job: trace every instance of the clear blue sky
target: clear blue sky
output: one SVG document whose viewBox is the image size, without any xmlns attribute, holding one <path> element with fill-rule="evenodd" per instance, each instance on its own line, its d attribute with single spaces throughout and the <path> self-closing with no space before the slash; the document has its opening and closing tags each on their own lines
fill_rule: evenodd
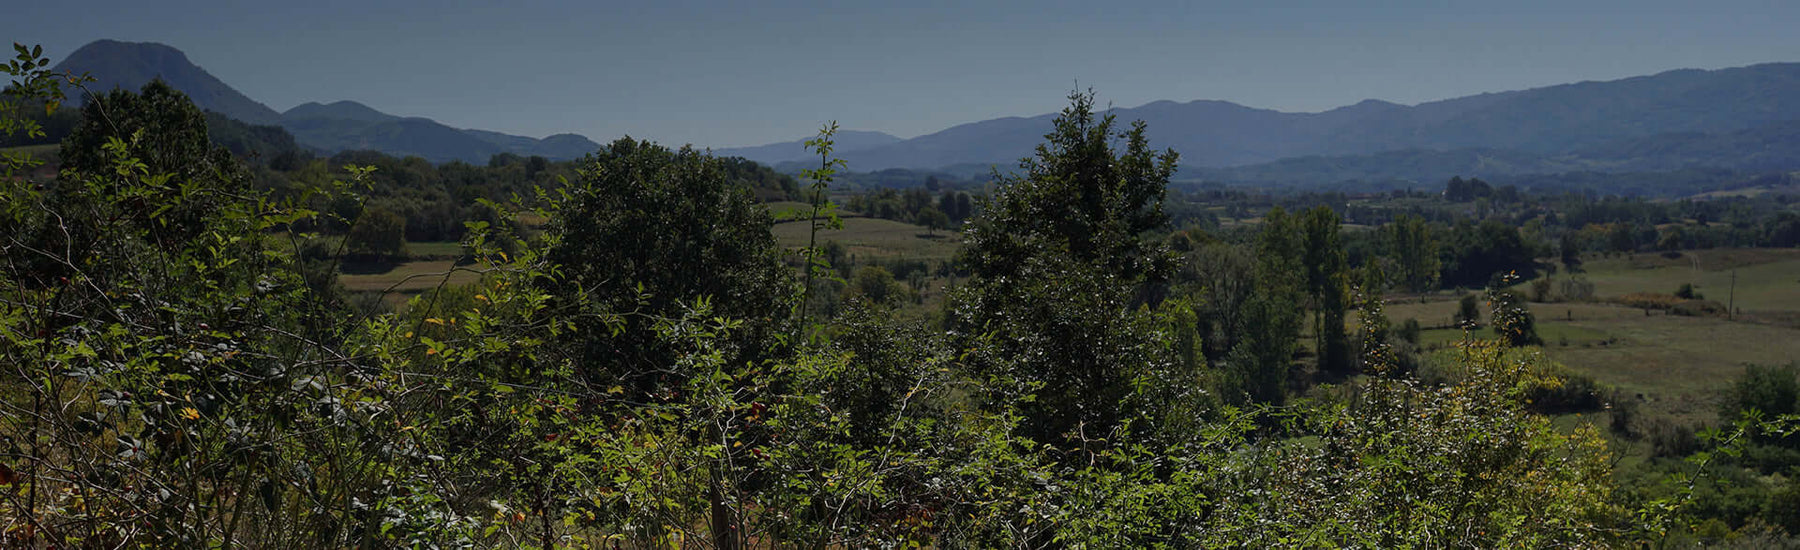
<svg viewBox="0 0 1800 550">
<path fill-rule="evenodd" d="M 281 111 L 307 101 L 356 100 L 394 114 L 431 117 L 447 124 L 535 136 L 576 131 L 603 143 L 621 135 L 714 147 L 750 145 L 808 136 L 823 121 L 910 137 L 968 121 L 1054 112 L 1077 83 L 1122 108 L 1159 100 L 1219 99 L 1287 111 L 1318 111 L 1373 97 L 1408 104 L 1484 92 L 1648 74 L 1678 68 L 1717 68 L 1800 59 L 1800 3 L 1789 0 L 1482 1 L 1002 2 L 915 1 L 859 2 L 387 2 L 326 0 L 286 3 L 98 0 L 67 2 L 8 1 L 0 30 L 9 41 L 43 45 L 54 61 L 83 44 L 100 38 L 167 43 L 247 95 Z"/>
</svg>

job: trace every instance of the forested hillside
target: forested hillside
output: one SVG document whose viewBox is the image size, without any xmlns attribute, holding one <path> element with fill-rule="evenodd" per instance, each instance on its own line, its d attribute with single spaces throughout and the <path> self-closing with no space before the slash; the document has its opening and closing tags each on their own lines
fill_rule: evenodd
<svg viewBox="0 0 1800 550">
<path fill-rule="evenodd" d="M 622 137 L 570 163 L 501 152 L 482 165 L 352 151 L 317 160 L 270 127 L 212 124 L 185 94 L 155 82 L 94 96 L 59 147 L 60 174 L 44 176 L 28 150 L 6 149 L 0 206 L 0 546 L 30 548 L 526 548 L 1459 547 L 1502 548 L 1655 546 L 1726 541 L 1778 544 L 1800 529 L 1800 485 L 1758 478 L 1800 463 L 1792 433 L 1799 376 L 1791 369 L 1751 367 L 1700 437 L 1640 394 L 1635 400 L 1556 360 L 1580 333 L 1555 322 L 1548 304 L 1662 319 L 1777 332 L 1793 321 L 1765 311 L 1755 326 L 1699 297 L 1638 292 L 1603 305 L 1581 267 L 1701 250 L 1800 245 L 1795 199 L 1770 181 L 1762 199 L 1665 202 L 1536 193 L 1459 176 L 1438 192 L 1273 195 L 1226 189 L 1170 191 L 1182 154 L 1160 146 L 1156 125 L 1118 120 L 1077 91 L 1018 170 L 982 187 L 841 193 L 833 124 L 807 145 L 815 154 L 798 181 L 748 161 Z M 43 138 L 33 112 L 62 99 L 41 51 L 18 48 L 0 132 Z M 350 289 L 347 279 L 412 256 L 407 245 L 454 241 L 453 257 L 375 289 Z M 837 243 L 855 221 L 881 222 L 887 242 Z M 1456 307 L 1453 328 L 1422 312 L 1397 323 L 1390 309 Z M 1654 460 L 1619 461 L 1638 446 L 1656 447 Z M 1776 251 L 1735 268 L 1785 261 Z"/>
</svg>

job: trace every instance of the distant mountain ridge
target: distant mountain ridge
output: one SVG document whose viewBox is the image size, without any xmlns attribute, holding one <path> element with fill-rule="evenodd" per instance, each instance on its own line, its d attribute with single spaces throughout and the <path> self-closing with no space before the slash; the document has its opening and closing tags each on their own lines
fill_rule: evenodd
<svg viewBox="0 0 1800 550">
<path fill-rule="evenodd" d="M 1773 63 L 1717 70 L 1686 69 L 1604 82 L 1585 82 L 1448 99 L 1407 106 L 1373 99 L 1318 113 L 1288 113 L 1213 100 L 1165 101 L 1107 111 L 1123 122 L 1145 119 L 1153 146 L 1180 151 L 1184 165 L 1242 174 L 1229 169 L 1293 159 L 1475 150 L 1547 159 L 1574 155 L 1580 161 L 1533 161 L 1505 166 L 1541 166 L 1546 169 L 1593 164 L 1641 165 L 1651 161 L 1596 153 L 1632 142 L 1715 141 L 1751 139 L 1780 151 L 1788 149 L 1790 132 L 1757 128 L 1800 120 L 1800 63 Z M 892 168 L 923 169 L 993 165 L 1006 169 L 1030 153 L 1050 130 L 1055 113 L 1025 117 L 1005 117 L 954 126 L 941 131 L 884 145 L 839 150 L 853 171 L 874 171 Z M 1705 158 L 1688 158 L 1680 164 L 1711 161 Z M 1764 159 L 1786 157 L 1775 152 Z"/>
<path fill-rule="evenodd" d="M 715 149 L 711 152 L 717 156 L 732 156 L 741 157 L 770 166 L 775 166 L 785 162 L 798 162 L 806 160 L 817 160 L 814 153 L 806 149 L 804 144 L 812 138 L 796 140 L 749 147 Z M 841 130 L 834 135 L 834 146 L 838 154 L 898 143 L 905 140 L 887 133 L 871 131 Z"/>
<path fill-rule="evenodd" d="M 308 103 L 297 106 L 282 114 L 281 125 L 293 133 L 299 142 L 329 151 L 364 149 L 373 149 L 396 155 L 415 155 L 435 161 L 456 160 L 483 163 L 497 153 L 511 153 L 523 156 L 543 156 L 552 160 L 573 160 L 600 148 L 597 143 L 577 134 L 559 134 L 540 139 L 483 130 L 453 128 L 423 117 L 402 117 L 382 112 L 361 103 L 345 100 L 328 104 Z"/>
<path fill-rule="evenodd" d="M 1180 151 L 1184 168 L 1180 178 L 1249 183 L 1325 183 L 1357 179 L 1428 180 L 1444 174 L 1484 175 L 1595 171 L 1673 170 L 1700 167 L 1772 171 L 1800 169 L 1800 63 L 1773 63 L 1718 70 L 1685 69 L 1603 82 L 1584 82 L 1447 99 L 1407 106 L 1373 99 L 1317 113 L 1288 113 L 1215 100 L 1163 101 L 1107 111 L 1123 122 L 1145 119 L 1153 146 Z M 280 125 L 305 146 L 326 151 L 372 149 L 396 155 L 416 155 L 435 161 L 459 160 L 480 163 L 501 152 L 569 160 L 599 149 L 599 144 L 577 134 L 557 134 L 540 139 L 483 130 L 453 128 L 427 118 L 395 116 L 353 101 L 301 104 L 281 114 L 239 93 L 167 45 L 100 40 L 80 48 L 55 67 L 97 76 L 96 92 L 118 86 L 134 89 L 158 77 L 191 96 L 200 107 L 249 123 Z M 985 174 L 988 166 L 1010 169 L 1044 139 L 1055 113 L 970 122 L 909 139 L 871 131 L 840 131 L 836 155 L 860 173 L 897 168 Z M 743 157 L 787 170 L 814 160 L 801 139 L 759 146 L 717 149 L 714 155 Z"/>
<path fill-rule="evenodd" d="M 557 134 L 540 139 L 483 130 L 457 129 L 426 118 L 395 116 L 353 101 L 339 101 L 327 104 L 309 102 L 280 113 L 239 93 L 192 62 L 181 51 L 163 44 L 99 40 L 79 48 L 52 69 L 89 74 L 97 79 L 88 88 L 98 93 L 118 87 L 135 91 L 156 77 L 188 95 L 199 107 L 248 123 L 279 126 L 291 133 L 299 144 L 327 152 L 368 149 L 398 156 L 418 156 L 436 162 L 457 160 L 483 164 L 496 154 L 540 155 L 553 160 L 571 160 L 599 149 L 599 144 L 577 134 Z"/>
</svg>

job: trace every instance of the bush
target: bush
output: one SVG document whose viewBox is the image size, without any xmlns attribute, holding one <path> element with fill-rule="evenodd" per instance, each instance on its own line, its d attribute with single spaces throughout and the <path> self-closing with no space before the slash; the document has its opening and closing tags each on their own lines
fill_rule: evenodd
<svg viewBox="0 0 1800 550">
<path fill-rule="evenodd" d="M 1574 278 L 1565 278 L 1559 284 L 1559 296 L 1562 301 L 1588 301 L 1594 298 L 1594 284 L 1586 279 Z"/>
<path fill-rule="evenodd" d="M 1456 325 L 1461 328 L 1472 330 L 1480 327 L 1480 314 L 1477 297 L 1473 293 L 1465 296 L 1460 300 L 1458 309 L 1453 318 Z"/>
<path fill-rule="evenodd" d="M 1639 400 L 1615 390 L 1609 393 L 1606 406 L 1611 414 L 1609 429 L 1615 434 L 1626 437 L 1634 437 L 1641 435 L 1636 430 L 1635 423 L 1639 413 Z"/>
<path fill-rule="evenodd" d="M 1646 422 L 1644 433 L 1651 445 L 1653 456 L 1662 457 L 1684 457 L 1700 450 L 1701 444 L 1692 425 L 1677 423 L 1665 418 L 1658 418 Z"/>
<path fill-rule="evenodd" d="M 1751 411 L 1756 411 L 1766 418 L 1795 413 L 1800 396 L 1800 371 L 1792 364 L 1776 367 L 1747 364 L 1743 373 L 1727 391 L 1719 412 L 1722 422 L 1733 422 Z"/>
<path fill-rule="evenodd" d="M 1534 280 L 1531 285 L 1531 301 L 1540 303 L 1553 301 L 1553 295 L 1552 291 L 1553 285 L 1549 277 L 1543 277 Z"/>
<path fill-rule="evenodd" d="M 1401 325 L 1396 334 L 1400 339 L 1414 345 L 1418 345 L 1421 331 L 1421 326 L 1419 322 L 1416 318 L 1407 318 Z"/>
<path fill-rule="evenodd" d="M 1590 377 L 1558 372 L 1563 381 L 1560 385 L 1536 387 L 1528 395 L 1528 402 L 1533 410 L 1540 413 L 1552 415 L 1599 411 L 1606 408 L 1608 402 L 1604 397 L 1607 392 Z"/>
</svg>

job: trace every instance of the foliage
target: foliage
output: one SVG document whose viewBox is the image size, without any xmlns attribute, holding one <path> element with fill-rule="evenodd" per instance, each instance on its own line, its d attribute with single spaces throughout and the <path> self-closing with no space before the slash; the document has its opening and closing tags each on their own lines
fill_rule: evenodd
<svg viewBox="0 0 1800 550">
<path fill-rule="evenodd" d="M 1534 251 L 1526 245 L 1517 228 L 1489 219 L 1477 225 L 1465 221 L 1456 225 L 1451 232 L 1451 239 L 1445 250 L 1443 282 L 1447 285 L 1474 287 L 1484 284 L 1493 276 L 1506 273 L 1517 273 L 1523 278 L 1535 273 Z"/>
<path fill-rule="evenodd" d="M 1424 219 L 1416 216 L 1402 215 L 1382 228 L 1389 252 L 1397 267 L 1395 275 L 1401 286 L 1412 292 L 1423 292 L 1434 289 L 1440 275 L 1439 246 L 1430 228 Z"/>
<path fill-rule="evenodd" d="M 1753 412 L 1769 416 L 1790 415 L 1800 411 L 1800 372 L 1794 365 L 1768 366 L 1751 364 L 1745 365 L 1743 374 L 1734 382 L 1721 403 L 1720 417 L 1724 419 L 1736 419 Z"/>
<path fill-rule="evenodd" d="M 1228 399 L 1281 403 L 1285 398 L 1291 364 L 1303 321 L 1303 296 L 1306 282 L 1302 265 L 1302 248 L 1296 226 L 1297 221 L 1279 207 L 1265 215 L 1266 222 L 1257 242 L 1254 295 L 1244 307 L 1244 335 L 1232 349 L 1227 360 L 1227 367 L 1236 384 L 1236 391 L 1227 392 Z"/>
<path fill-rule="evenodd" d="M 1478 306 L 1478 298 L 1473 294 L 1468 294 L 1459 300 L 1458 309 L 1454 316 L 1454 320 L 1458 327 L 1467 330 L 1479 328 L 1481 316 Z"/>
<path fill-rule="evenodd" d="M 1506 287 L 1516 280 L 1516 276 L 1509 275 L 1497 276 L 1494 283 L 1490 284 L 1486 292 L 1492 328 L 1502 341 L 1513 346 L 1539 345 L 1543 342 L 1536 332 L 1535 317 L 1529 310 L 1523 297 Z"/>
<path fill-rule="evenodd" d="M 380 207 L 373 207 L 364 210 L 352 225 L 345 237 L 345 246 L 349 254 L 379 262 L 395 261 L 408 255 L 404 236 L 405 220 L 395 213 Z"/>
<path fill-rule="evenodd" d="M 659 317 L 675 316 L 683 306 L 702 296 L 711 296 L 716 314 L 746 323 L 734 334 L 736 359 L 765 355 L 772 334 L 784 321 L 770 308 L 788 294 L 789 274 L 781 265 L 769 230 L 772 220 L 744 188 L 730 184 L 717 161 L 689 148 L 673 151 L 658 145 L 626 138 L 616 141 L 586 160 L 577 180 L 551 198 L 552 219 L 546 230 L 553 244 L 547 257 L 563 271 L 551 291 L 567 300 L 582 294 L 592 298 L 578 306 L 593 312 L 638 310 Z M 594 380 L 614 379 L 639 392 L 648 392 L 663 381 L 664 366 L 675 359 L 675 351 L 659 343 L 650 322 L 631 319 L 616 340 L 602 342 L 582 337 L 581 369 Z M 603 330 L 583 323 L 583 332 Z"/>
<path fill-rule="evenodd" d="M 230 158 L 229 152 L 210 143 L 205 115 L 181 93 L 160 80 L 153 80 L 138 92 L 116 89 L 82 106 L 82 122 L 64 141 L 63 165 L 87 173 L 100 173 L 110 168 L 110 160 L 105 154 L 104 144 L 113 139 L 134 143 L 135 153 L 151 174 L 172 174 L 181 180 L 235 178 L 241 169 Z M 147 139 L 138 136 L 139 131 L 151 137 Z"/>
<path fill-rule="evenodd" d="M 976 352 L 970 359 L 977 374 L 1021 384 L 1001 391 L 1036 395 L 1024 404 L 1025 434 L 1042 441 L 1103 437 L 1121 421 L 1117 404 L 1130 393 L 1134 379 L 1165 370 L 1170 364 L 1150 337 L 1152 318 L 1139 308 L 1140 286 L 1164 276 L 1169 262 L 1159 245 L 1140 236 L 1163 223 L 1160 206 L 1165 186 L 1175 167 L 1175 153 L 1152 154 L 1141 121 L 1125 132 L 1115 134 L 1113 117 L 1094 114 L 1092 94 L 1075 93 L 1034 157 L 1021 160 L 1022 176 L 1004 178 L 971 227 L 965 229 L 963 260 L 973 276 L 962 288 L 949 323 Z M 1125 139 L 1126 149 L 1115 153 L 1112 140 Z"/>
<path fill-rule="evenodd" d="M 1345 318 L 1350 302 L 1347 259 L 1339 233 L 1341 218 L 1328 207 L 1320 206 L 1300 213 L 1302 238 L 1304 245 L 1303 262 L 1310 307 L 1314 312 L 1312 328 L 1315 333 L 1315 349 L 1318 356 L 1318 369 L 1323 372 L 1339 375 L 1348 374 L 1352 366 L 1348 342 L 1346 338 Z"/>
<path fill-rule="evenodd" d="M 845 165 L 844 160 L 831 158 L 834 145 L 833 137 L 837 130 L 836 122 L 832 121 L 821 128 L 817 137 L 806 142 L 805 146 L 820 155 L 820 168 L 803 171 L 802 176 L 813 181 L 808 189 L 807 199 L 810 207 L 808 214 L 808 243 L 803 252 L 806 259 L 801 299 L 796 305 L 798 310 L 795 316 L 798 325 L 805 328 L 808 309 L 811 305 L 816 276 L 830 271 L 830 265 L 821 258 L 823 251 L 818 244 L 818 232 L 827 229 L 842 229 L 843 222 L 836 212 L 837 206 L 830 199 L 827 193 L 837 171 Z"/>
<path fill-rule="evenodd" d="M 896 282 L 893 273 L 880 266 L 863 266 L 856 269 L 849 281 L 845 299 L 860 298 L 875 304 L 885 304 L 901 299 L 905 289 Z"/>
</svg>

